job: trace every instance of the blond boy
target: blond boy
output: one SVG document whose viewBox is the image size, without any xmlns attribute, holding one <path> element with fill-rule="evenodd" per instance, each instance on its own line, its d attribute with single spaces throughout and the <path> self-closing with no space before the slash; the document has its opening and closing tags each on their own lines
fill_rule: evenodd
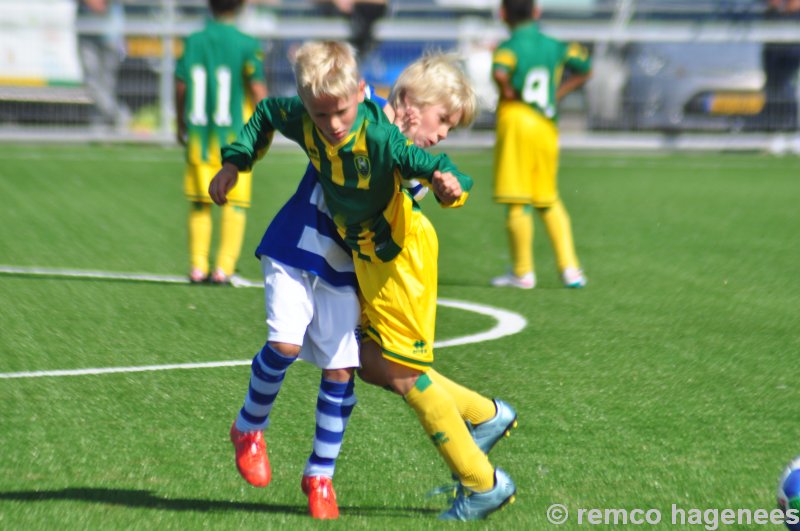
<svg viewBox="0 0 800 531">
<path fill-rule="evenodd" d="M 434 229 L 401 185 L 403 178 L 418 177 L 428 183 L 442 206 L 460 206 L 467 198 L 472 179 L 459 172 L 445 155 L 431 156 L 407 140 L 374 102 L 364 101 L 365 83 L 360 79 L 352 47 L 338 42 L 307 43 L 298 50 L 295 72 L 299 96 L 294 98 L 269 98 L 262 101 L 234 144 L 223 148 L 223 168 L 211 184 L 210 194 L 218 204 L 225 204 L 227 191 L 235 184 L 238 171 L 247 171 L 267 150 L 275 129 L 299 144 L 306 152 L 319 175 L 319 182 L 339 234 L 353 253 L 355 270 L 366 318 L 364 332 L 380 346 L 384 362 L 383 373 L 391 388 L 403 396 L 463 487 L 450 510 L 442 514 L 442 519 L 480 519 L 512 500 L 516 488 L 504 470 L 495 469 L 472 438 L 447 387 L 427 374 L 432 364 L 436 300 L 438 243 Z"/>
</svg>

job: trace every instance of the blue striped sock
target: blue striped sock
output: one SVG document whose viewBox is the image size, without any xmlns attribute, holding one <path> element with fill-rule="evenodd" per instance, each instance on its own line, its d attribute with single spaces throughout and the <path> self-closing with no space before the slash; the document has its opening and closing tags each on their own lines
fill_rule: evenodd
<svg viewBox="0 0 800 531">
<path fill-rule="evenodd" d="M 254 357 L 251 367 L 251 376 L 248 392 L 236 422 L 237 429 L 244 432 L 253 431 L 263 431 L 269 424 L 269 414 L 283 382 L 287 368 L 298 358 L 284 356 L 271 348 L 266 342 L 260 352 Z"/>
<path fill-rule="evenodd" d="M 304 475 L 333 477 L 336 460 L 340 452 L 346 427 L 352 411 L 357 402 L 354 392 L 354 380 L 345 383 L 329 381 L 322 378 L 320 384 L 316 412 L 316 428 L 312 452 L 305 467 Z"/>
</svg>

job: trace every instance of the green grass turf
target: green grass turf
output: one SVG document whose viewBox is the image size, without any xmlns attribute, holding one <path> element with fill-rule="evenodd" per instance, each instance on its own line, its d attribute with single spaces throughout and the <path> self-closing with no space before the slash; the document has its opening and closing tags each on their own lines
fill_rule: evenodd
<svg viewBox="0 0 800 531">
<path fill-rule="evenodd" d="M 800 452 L 797 422 L 800 335 L 798 215 L 800 160 L 759 155 L 564 153 L 559 186 L 573 223 L 578 252 L 591 282 L 585 290 L 561 289 L 546 232 L 537 219 L 535 250 L 539 284 L 533 292 L 487 288 L 488 279 L 508 267 L 502 208 L 491 202 L 491 154 L 486 151 L 453 151 L 450 156 L 476 179 L 473 195 L 464 209 L 449 211 L 424 203 L 440 237 L 440 296 L 501 307 L 522 314 L 530 324 L 519 334 L 489 342 L 437 350 L 437 369 L 484 394 L 504 398 L 518 408 L 521 426 L 492 452 L 492 462 L 505 468 L 518 483 L 518 502 L 484 522 L 462 527 L 500 529 L 577 529 L 577 509 L 659 509 L 668 529 L 703 529 L 703 525 L 670 525 L 671 504 L 687 509 L 774 508 L 776 480 L 784 464 Z M 439 529 L 435 515 L 446 506 L 444 498 L 426 498 L 426 492 L 448 481 L 448 472 L 400 398 L 362 383 L 337 470 L 336 486 L 343 518 L 322 524 L 307 517 L 299 480 L 311 443 L 318 371 L 304 363 L 291 369 L 274 410 L 268 441 L 274 476 L 267 490 L 251 489 L 236 474 L 227 432 L 246 391 L 249 367 L 0 380 L 0 529 L 282 529 L 286 528 Z M 177 150 L 146 147 L 6 146 L 1 146 L 0 264 L 180 275 L 187 271 L 181 154 Z M 264 341 L 262 290 L 0 274 L 0 372 L 179 363 L 249 359 Z M 294 189 L 305 166 L 302 154 L 277 150 L 258 166 L 240 274 L 257 280 L 260 268 L 251 253 L 272 215 Z M 491 328 L 492 319 L 456 309 L 440 308 L 438 330 L 441 340 Z M 569 524 L 550 526 L 544 514 L 551 503 L 563 503 L 573 512 Z"/>
</svg>

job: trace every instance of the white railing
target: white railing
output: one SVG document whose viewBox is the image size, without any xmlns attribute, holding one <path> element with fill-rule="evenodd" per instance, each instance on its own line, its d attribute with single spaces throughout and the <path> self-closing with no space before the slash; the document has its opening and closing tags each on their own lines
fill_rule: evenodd
<svg viewBox="0 0 800 531">
<path fill-rule="evenodd" d="M 764 93 L 765 76 L 761 57 L 764 43 L 799 44 L 800 20 L 765 20 L 759 3 L 725 2 L 735 7 L 735 17 L 726 11 L 715 17 L 696 2 L 679 8 L 630 0 L 585 1 L 591 8 L 566 7 L 542 19 L 542 29 L 561 39 L 581 41 L 593 48 L 594 78 L 586 90 L 563 101 L 562 142 L 565 147 L 711 149 L 787 149 L 800 151 L 800 138 L 796 130 L 770 131 L 751 116 L 735 116 L 729 107 L 716 116 L 691 115 L 691 109 L 713 107 L 725 88 Z M 91 124 L 92 98 L 79 86 L 19 87 L 1 83 L 5 77 L 0 70 L 0 140 L 173 142 L 173 81 L 175 41 L 202 26 L 204 0 L 129 0 L 126 19 L 120 28 L 129 48 L 121 70 L 118 99 L 131 110 L 124 124 Z M 490 48 L 509 33 L 498 20 L 495 9 L 463 3 L 461 8 L 448 1 L 447 10 L 431 1 L 393 0 L 389 15 L 376 24 L 375 35 L 383 51 L 365 59 L 365 75 L 376 75 L 379 83 L 390 83 L 391 70 L 427 47 L 460 50 L 478 87 L 485 107 L 479 127 L 455 136 L 464 145 L 492 145 L 493 90 L 489 82 Z M 306 39 L 347 38 L 349 29 L 345 19 L 316 16 L 311 0 L 252 3 L 241 19 L 242 29 L 264 40 L 267 55 L 266 68 L 273 93 L 291 92 L 291 74 L 284 52 L 291 43 Z M 681 82 L 678 76 L 695 75 L 691 61 L 698 63 L 698 84 L 700 96 L 686 94 L 687 101 L 671 99 L 672 93 L 656 98 L 658 88 Z M 108 32 L 107 20 L 81 16 L 74 27 L 78 35 L 100 37 Z M 66 119 L 53 110 L 60 105 L 81 108 Z M 736 53 L 740 59 L 735 69 L 724 60 L 726 53 Z M 716 55 L 715 69 L 701 63 L 702 55 Z M 675 64 L 687 58 L 687 65 Z M 706 82 L 708 95 L 701 91 Z"/>
</svg>

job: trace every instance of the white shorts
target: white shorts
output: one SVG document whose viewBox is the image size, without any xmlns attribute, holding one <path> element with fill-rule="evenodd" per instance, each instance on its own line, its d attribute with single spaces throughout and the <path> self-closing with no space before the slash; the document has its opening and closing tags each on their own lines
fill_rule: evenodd
<svg viewBox="0 0 800 531">
<path fill-rule="evenodd" d="M 276 261 L 263 255 L 261 260 L 265 289 L 265 299 L 269 341 L 301 345 L 300 358 L 313 364 L 322 369 L 337 369 L 359 367 L 359 342 L 356 330 L 360 322 L 360 306 L 356 289 L 348 287 L 334 287 L 312 273 Z"/>
</svg>

